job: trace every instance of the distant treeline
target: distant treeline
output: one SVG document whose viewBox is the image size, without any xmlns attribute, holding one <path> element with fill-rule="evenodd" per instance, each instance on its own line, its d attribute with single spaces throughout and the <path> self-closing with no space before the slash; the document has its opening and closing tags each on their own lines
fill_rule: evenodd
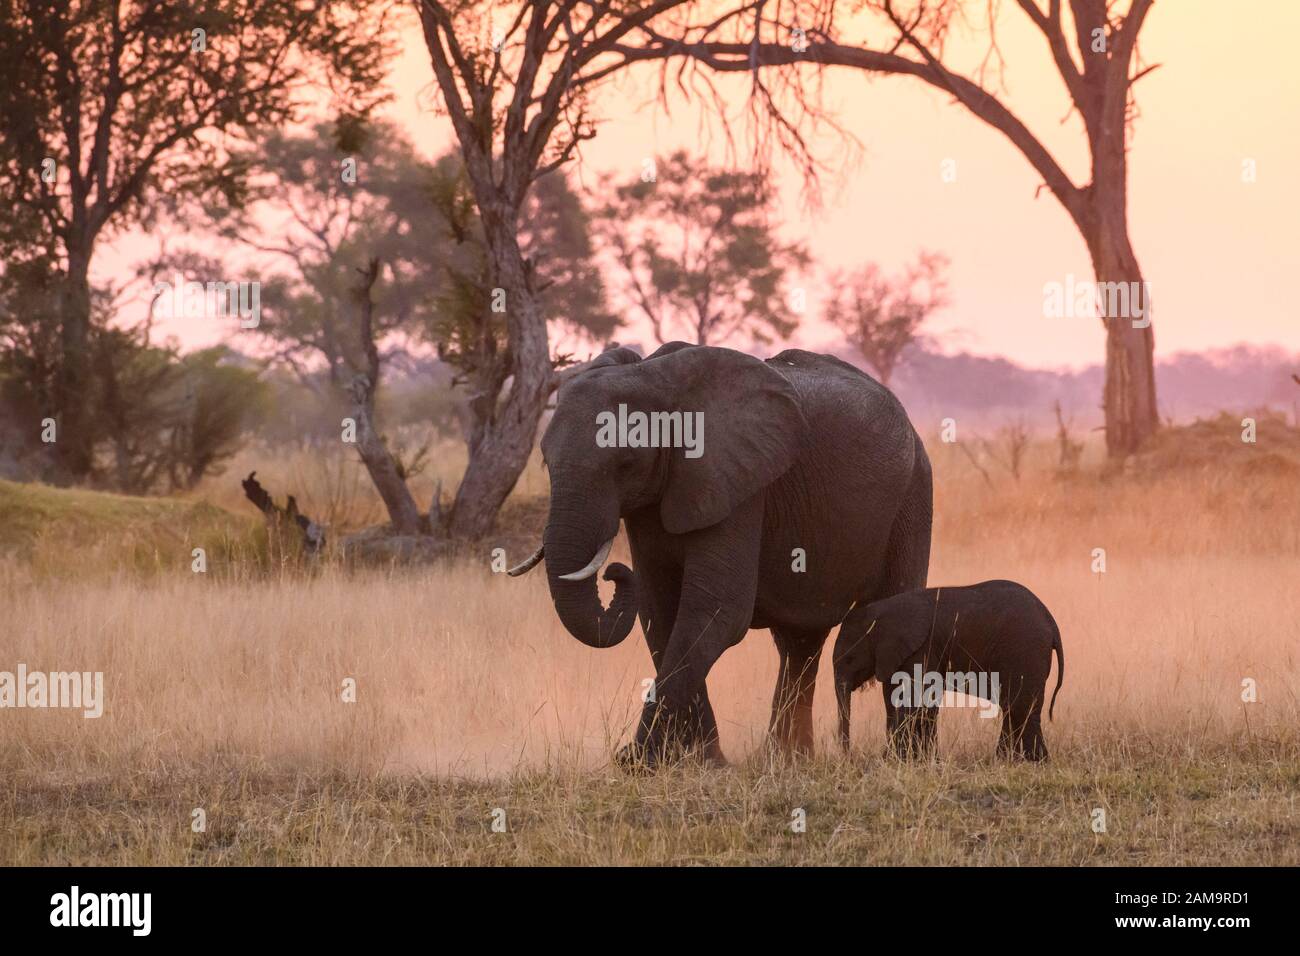
<svg viewBox="0 0 1300 956">
<path fill-rule="evenodd" d="M 945 417 L 969 418 L 981 425 L 1017 420 L 1033 425 L 1053 423 L 1055 402 L 1083 429 L 1102 424 L 1099 402 L 1104 370 L 1097 364 L 1076 371 L 1030 368 L 1001 357 L 979 356 L 964 352 L 944 355 L 931 347 L 912 345 L 892 378 L 891 386 L 922 430 Z M 1300 405 L 1300 387 L 1291 377 L 1300 371 L 1300 357 L 1277 347 L 1240 346 L 1197 353 L 1180 351 L 1156 364 L 1162 415 L 1166 421 L 1185 422 L 1225 411 L 1244 411 L 1270 407 L 1292 417 Z M 459 441 L 468 418 L 462 394 L 446 388 L 452 370 L 434 358 L 409 360 L 391 373 L 379 401 L 392 427 L 424 426 Z M 273 441 L 336 440 L 342 407 L 325 409 L 305 393 L 293 402 L 294 383 L 286 378 L 279 381 L 282 396 L 259 428 L 261 438 Z M 862 368 L 865 362 L 853 349 L 826 349 Z"/>
<path fill-rule="evenodd" d="M 912 345 L 890 384 L 921 428 L 929 420 L 965 416 L 996 424 L 1012 418 L 1034 424 L 1052 422 L 1055 402 L 1083 428 L 1101 425 L 1103 418 L 1099 403 L 1105 371 L 1098 364 L 1077 371 L 1029 368 L 1000 357 L 977 356 L 968 353 L 942 354 L 924 346 Z M 1185 422 L 1223 410 L 1240 411 L 1271 407 L 1293 418 L 1300 407 L 1300 387 L 1291 376 L 1300 372 L 1300 356 L 1276 347 L 1239 346 L 1200 352 L 1178 352 L 1155 363 L 1161 416 L 1166 421 Z M 862 367 L 862 359 L 850 349 L 835 350 L 843 360 Z"/>
</svg>

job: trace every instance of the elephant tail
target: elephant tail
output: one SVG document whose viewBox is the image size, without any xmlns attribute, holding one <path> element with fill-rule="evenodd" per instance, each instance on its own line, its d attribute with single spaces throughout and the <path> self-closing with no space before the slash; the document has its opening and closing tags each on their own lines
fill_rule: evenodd
<svg viewBox="0 0 1300 956">
<path fill-rule="evenodd" d="M 1063 682 L 1064 670 L 1064 664 L 1063 649 L 1059 627 L 1053 619 L 1053 647 L 1057 656 L 1057 662 L 1058 678 L 1049 707 L 1049 720 L 1053 719 L 1055 701 Z"/>
<path fill-rule="evenodd" d="M 849 683 L 845 681 L 837 680 L 835 685 L 837 702 L 838 726 L 838 733 L 841 750 L 846 754 L 850 751 L 851 696 L 853 689 Z"/>
</svg>

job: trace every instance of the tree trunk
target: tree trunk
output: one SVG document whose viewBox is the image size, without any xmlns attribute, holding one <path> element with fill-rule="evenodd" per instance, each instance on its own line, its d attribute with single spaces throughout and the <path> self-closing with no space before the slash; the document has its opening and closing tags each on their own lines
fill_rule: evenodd
<svg viewBox="0 0 1300 956">
<path fill-rule="evenodd" d="M 371 296 L 372 290 L 382 271 L 381 261 L 376 257 L 370 260 L 366 268 L 358 270 L 360 278 L 352 293 L 359 310 L 358 326 L 359 340 L 365 354 L 367 372 L 355 375 L 348 388 L 353 401 L 353 419 L 355 423 L 358 452 L 388 512 L 394 532 L 400 535 L 420 534 L 425 528 L 416 506 L 396 461 L 374 426 L 374 397 L 378 388 L 382 367 L 374 330 L 374 303 Z"/>
<path fill-rule="evenodd" d="M 370 382 L 363 374 L 354 379 L 350 389 L 353 399 L 352 414 L 355 422 L 358 453 L 384 503 L 395 533 L 403 535 L 419 534 L 424 530 L 422 520 L 417 507 L 391 453 L 375 429 L 373 423 L 373 406 Z"/>
<path fill-rule="evenodd" d="M 1102 313 L 1107 337 L 1103 404 L 1107 450 L 1110 458 L 1122 458 L 1133 453 L 1156 432 L 1159 425 L 1154 372 L 1154 338 L 1151 323 L 1151 304 L 1140 268 L 1128 238 L 1126 226 L 1118 225 L 1109 229 L 1103 228 L 1089 238 L 1100 307 L 1105 311 L 1110 301 L 1107 291 L 1121 284 L 1128 290 L 1128 314 Z"/>
<path fill-rule="evenodd" d="M 89 348 L 91 301 L 88 274 L 90 259 L 89 250 L 71 246 L 69 253 L 69 265 L 62 296 L 60 321 L 61 353 L 56 392 L 58 427 L 56 435 L 59 463 L 65 479 L 79 481 L 88 477 L 93 468 L 93 438 L 89 416 L 91 382 Z"/>
<path fill-rule="evenodd" d="M 469 448 L 469 461 L 447 521 L 447 531 L 452 537 L 466 539 L 479 538 L 491 531 L 496 516 L 528 462 L 534 446 L 537 430 L 550 390 L 551 365 L 546 324 L 539 307 L 517 239 L 514 214 L 500 207 L 481 209 L 496 284 L 506 291 L 507 322 L 511 352 L 511 385 L 503 406 L 489 411 L 490 416 Z"/>
</svg>

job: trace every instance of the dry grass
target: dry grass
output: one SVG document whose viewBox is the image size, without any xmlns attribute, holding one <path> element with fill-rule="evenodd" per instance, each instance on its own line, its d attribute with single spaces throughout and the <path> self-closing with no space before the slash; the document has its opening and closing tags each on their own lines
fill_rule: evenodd
<svg viewBox="0 0 1300 956">
<path fill-rule="evenodd" d="M 194 547 L 203 548 L 215 567 L 250 569 L 268 565 L 267 535 L 263 523 L 250 506 L 242 514 L 228 512 L 207 502 L 139 497 L 0 481 L 0 587 L 57 586 L 55 582 L 71 578 L 92 579 L 127 573 L 138 581 L 147 576 L 176 573 L 191 566 Z"/>
<path fill-rule="evenodd" d="M 1272 469 L 1056 479 L 1044 445 L 1035 447 L 1022 482 L 997 473 L 992 489 L 954 449 L 930 442 L 939 479 L 932 584 L 1012 577 L 1038 591 L 1062 624 L 1068 675 L 1048 735 L 1050 767 L 1011 766 L 991 760 L 997 724 L 957 707 L 942 714 L 940 760 L 910 767 L 879 757 L 883 734 L 878 697 L 856 707 L 854 735 L 867 749 L 847 762 L 831 756 L 793 767 L 772 765 L 761 748 L 777 661 L 769 637 L 758 631 L 724 657 L 709 680 L 726 752 L 739 766 L 719 773 L 685 767 L 646 778 L 627 778 L 607 761 L 634 717 L 650 661 L 638 633 L 614 650 L 579 647 L 556 622 L 541 575 L 513 581 L 491 573 L 486 557 L 409 573 L 158 575 L 44 584 L 28 582 L 9 559 L 0 668 L 104 670 L 107 705 L 98 721 L 61 711 L 0 710 L 0 863 L 641 863 L 645 862 L 1136 863 L 1300 863 L 1296 794 L 1300 786 L 1300 587 L 1300 499 L 1293 476 Z M 817 697 L 818 738 L 830 749 L 833 701 L 824 680 Z M 200 806 L 209 815 L 207 832 L 191 833 L 190 812 Z M 1093 548 L 1106 548 L 1107 573 L 1092 573 Z M 807 833 L 789 829 L 794 808 L 807 810 Z M 357 703 L 341 702 L 342 681 L 357 680 Z M 1106 809 L 1107 833 L 1091 830 L 1093 808 Z M 507 833 L 489 827 L 495 807 L 506 809 Z M 1257 682 L 1258 703 L 1240 700 L 1245 679 Z"/>
</svg>

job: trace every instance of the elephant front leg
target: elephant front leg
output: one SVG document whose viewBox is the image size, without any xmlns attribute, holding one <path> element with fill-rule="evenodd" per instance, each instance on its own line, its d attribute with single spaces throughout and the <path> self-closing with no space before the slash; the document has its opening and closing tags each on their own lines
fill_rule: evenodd
<svg viewBox="0 0 1300 956">
<path fill-rule="evenodd" d="M 708 615 L 684 602 L 656 678 L 654 701 L 643 708 L 635 741 L 623 759 L 651 767 L 690 756 L 697 756 L 714 765 L 726 764 L 719 741 L 717 722 L 707 691 L 707 675 L 722 653 L 741 639 L 747 629 L 747 620 L 741 621 L 735 613 L 716 604 Z"/>
<path fill-rule="evenodd" d="M 649 516 L 643 511 L 626 518 L 628 537 L 637 577 L 640 621 L 653 666 L 656 672 L 661 665 L 677 616 L 681 595 L 683 568 L 664 539 L 665 532 L 658 525 L 657 509 Z"/>
<path fill-rule="evenodd" d="M 646 704 L 643 708 L 634 741 L 620 749 L 616 758 L 618 764 L 629 770 L 651 769 L 663 763 L 697 756 L 711 766 L 725 766 L 727 762 L 721 748 L 716 719 L 705 687 L 701 686 L 697 692 L 674 691 L 671 697 Z"/>
<path fill-rule="evenodd" d="M 682 568 L 657 556 L 657 548 L 641 546 L 641 537 L 631 533 L 633 557 L 637 567 L 640 601 L 640 618 L 651 660 L 655 683 L 653 692 L 647 696 L 638 720 L 634 740 L 620 748 L 615 758 L 619 765 L 632 769 L 645 763 L 644 752 L 646 742 L 658 716 L 658 680 L 677 617 L 681 594 Z M 716 740 L 716 725 L 711 707 L 705 707 L 700 716 L 707 739 L 710 728 L 712 739 Z M 640 530 L 632 523 L 628 522 L 632 532 Z M 720 749 L 716 757 L 721 760 Z"/>
<path fill-rule="evenodd" d="M 717 723 L 707 691 L 706 677 L 722 653 L 745 636 L 752 618 L 757 576 L 757 549 L 762 510 L 745 516 L 753 526 L 713 528 L 694 533 L 683 571 L 681 594 L 672 631 L 657 668 L 654 703 L 644 708 L 635 741 L 627 757 L 647 766 L 695 754 L 714 764 L 725 763 L 719 742 Z"/>
<path fill-rule="evenodd" d="M 709 764 L 720 766 L 727 764 L 720 746 L 717 723 L 704 681 L 692 692 L 689 682 L 682 681 L 670 688 L 671 697 L 666 701 L 660 696 L 661 688 L 657 676 L 653 695 L 643 705 L 633 742 L 622 747 L 616 756 L 617 763 L 628 769 L 652 767 L 665 760 L 696 753 Z"/>
</svg>

